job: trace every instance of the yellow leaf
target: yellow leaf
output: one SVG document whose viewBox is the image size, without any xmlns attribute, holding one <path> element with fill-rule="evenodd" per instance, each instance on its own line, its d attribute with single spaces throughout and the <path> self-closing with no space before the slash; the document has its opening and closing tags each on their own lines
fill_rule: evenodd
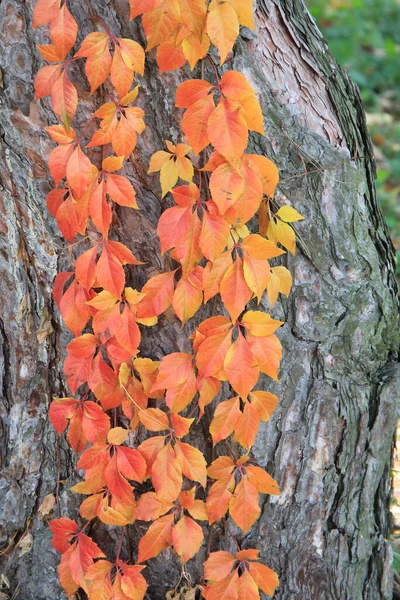
<svg viewBox="0 0 400 600">
<path fill-rule="evenodd" d="M 276 214 L 281 220 L 287 223 L 294 222 L 301 220 L 304 220 L 304 217 L 300 214 L 293 208 L 289 206 L 284 206 L 280 208 Z"/>
<path fill-rule="evenodd" d="M 107 438 L 109 444 L 117 445 L 121 445 L 124 441 L 125 442 L 128 436 L 129 432 L 130 431 L 121 427 L 115 427 L 109 431 Z"/>
<path fill-rule="evenodd" d="M 218 0 L 212 0 L 209 6 L 209 12 L 207 18 L 207 33 L 210 39 L 219 51 L 222 65 L 224 63 L 227 56 L 231 50 L 239 34 L 239 23 L 237 13 L 231 4 Z"/>
</svg>

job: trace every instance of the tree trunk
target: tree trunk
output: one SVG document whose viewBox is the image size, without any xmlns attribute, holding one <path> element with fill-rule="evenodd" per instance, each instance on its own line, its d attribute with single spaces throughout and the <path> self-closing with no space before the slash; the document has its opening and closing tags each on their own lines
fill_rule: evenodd
<svg viewBox="0 0 400 600">
<path fill-rule="evenodd" d="M 242 71 L 258 91 L 265 118 L 266 140 L 253 139 L 251 151 L 268 155 L 280 168 L 281 179 L 276 204 L 289 202 L 307 219 L 296 227 L 300 243 L 297 255 L 286 259 L 295 281 L 291 295 L 273 308 L 273 316 L 286 322 L 279 335 L 285 349 L 279 384 L 264 381 L 265 388 L 278 394 L 281 401 L 273 419 L 262 427 L 253 450 L 256 458 L 281 485 L 281 496 L 265 498 L 261 520 L 241 542 L 260 546 L 264 562 L 279 572 L 281 583 L 275 598 L 290 600 L 350 600 L 392 598 L 392 586 L 389 532 L 390 463 L 400 378 L 397 362 L 399 348 L 398 305 L 392 246 L 375 194 L 372 151 L 358 90 L 336 63 L 301 0 L 257 0 L 256 5 L 257 33 L 243 29 L 228 67 Z M 36 103 L 32 81 L 42 62 L 34 45 L 46 42 L 46 28 L 31 31 L 33 0 L 3 0 L 0 9 L 1 34 L 0 125 L 3 145 L 0 161 L 1 218 L 0 345 L 0 442 L 2 477 L 0 481 L 0 590 L 13 600 L 46 600 L 64 597 L 57 579 L 58 554 L 52 549 L 49 527 L 37 511 L 46 494 L 56 493 L 58 472 L 61 480 L 60 497 L 63 516 L 76 517 L 78 500 L 70 490 L 76 457 L 62 441 L 57 453 L 57 437 L 46 416 L 51 396 L 67 395 L 61 368 L 70 334 L 63 326 L 50 292 L 56 271 L 68 269 L 70 256 L 44 201 L 52 185 L 45 161 L 53 145 L 43 128 L 55 120 L 47 99 Z M 179 139 L 181 112 L 173 108 L 176 85 L 191 75 L 185 70 L 160 76 L 151 54 L 138 100 L 145 111 L 147 127 L 126 172 L 135 186 L 141 212 L 118 208 L 113 220 L 113 237 L 128 245 L 147 268 L 128 272 L 129 283 L 138 288 L 152 270 L 160 269 L 156 224 L 162 208 L 154 177 L 146 175 L 149 156 L 168 139 Z M 69 4 L 84 36 L 93 30 L 92 14 L 100 14 L 113 32 L 145 43 L 140 24 L 129 21 L 128 1 L 72 0 Z M 156 331 L 144 338 L 141 354 L 158 360 L 166 353 L 187 348 L 188 325 L 181 333 L 178 323 L 164 317 Z M 145 575 L 150 581 L 149 598 L 159 600 L 178 583 L 180 567 L 170 551 L 151 561 Z M 98 101 L 90 97 L 87 82 L 75 63 L 73 76 L 82 102 L 76 121 L 78 131 Z M 96 539 L 105 550 L 115 543 L 113 529 L 97 529 Z M 200 582 L 203 555 L 189 563 L 193 583 Z M 213 549 L 230 547 L 216 526 L 212 539 Z M 133 555 L 138 532 L 134 524 L 130 528 Z"/>
</svg>

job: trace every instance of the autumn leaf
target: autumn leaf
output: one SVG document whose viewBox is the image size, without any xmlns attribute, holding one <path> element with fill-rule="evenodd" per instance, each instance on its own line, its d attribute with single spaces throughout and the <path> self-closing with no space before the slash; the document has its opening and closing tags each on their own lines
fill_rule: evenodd
<svg viewBox="0 0 400 600">
<path fill-rule="evenodd" d="M 276 407 L 278 403 L 278 399 L 276 395 L 265 391 L 252 391 L 249 396 L 251 402 L 258 411 L 260 415 L 261 420 L 265 422 L 269 420 Z"/>
<path fill-rule="evenodd" d="M 214 444 L 218 443 L 220 440 L 225 439 L 234 431 L 236 425 L 242 414 L 239 408 L 239 400 L 238 396 L 222 402 L 218 405 L 214 415 L 214 417 L 210 425 L 210 431 Z"/>
<path fill-rule="evenodd" d="M 230 501 L 229 508 L 230 515 L 234 521 L 242 530 L 246 534 L 258 518 L 261 512 L 261 511 L 258 501 L 258 492 L 256 487 L 244 477 L 242 478 L 236 487 L 233 497 Z"/>
<path fill-rule="evenodd" d="M 177 441 L 174 448 L 176 456 L 181 466 L 182 472 L 185 476 L 193 481 L 198 481 L 204 488 L 206 487 L 207 471 L 206 462 L 202 453 L 196 448 L 188 444 L 178 441 Z"/>
<path fill-rule="evenodd" d="M 225 62 L 227 56 L 232 49 L 235 42 L 239 34 L 239 23 L 237 13 L 229 2 L 224 2 L 220 0 L 212 0 L 209 6 L 209 10 L 207 18 L 207 32 L 212 42 L 218 49 L 220 53 L 221 65 Z"/>
<path fill-rule="evenodd" d="M 230 346 L 224 361 L 224 370 L 228 380 L 232 387 L 240 396 L 244 400 L 257 382 L 259 375 L 259 369 L 256 361 L 253 356 L 252 350 L 239 329 L 237 340 Z"/>
<path fill-rule="evenodd" d="M 204 538 L 203 533 L 201 528 L 194 520 L 184 515 L 172 529 L 172 542 L 175 550 L 181 559 L 182 563 L 184 564 L 198 552 L 202 544 Z"/>
<path fill-rule="evenodd" d="M 220 292 L 222 300 L 231 317 L 232 321 L 235 322 L 251 298 L 252 292 L 245 280 L 243 270 L 243 261 L 238 255 L 232 265 L 231 265 L 222 278 L 220 285 Z"/>
<path fill-rule="evenodd" d="M 152 482 L 158 496 L 162 501 L 173 502 L 178 496 L 182 486 L 182 467 L 171 444 L 170 442 L 161 449 L 155 459 L 152 468 Z"/>
<path fill-rule="evenodd" d="M 158 519 L 153 523 L 150 526 L 147 532 L 139 541 L 138 558 L 139 563 L 147 560 L 158 555 L 163 550 L 169 547 L 172 542 L 172 529 L 174 522 L 174 515 L 167 515 Z"/>
<path fill-rule="evenodd" d="M 234 165 L 242 155 L 247 146 L 248 140 L 248 127 L 239 110 L 234 108 L 228 101 L 221 99 L 219 104 L 212 113 L 207 122 L 207 132 L 210 142 L 219 153 L 224 156 L 229 163 Z M 227 2 L 222 6 L 230 6 Z"/>
</svg>

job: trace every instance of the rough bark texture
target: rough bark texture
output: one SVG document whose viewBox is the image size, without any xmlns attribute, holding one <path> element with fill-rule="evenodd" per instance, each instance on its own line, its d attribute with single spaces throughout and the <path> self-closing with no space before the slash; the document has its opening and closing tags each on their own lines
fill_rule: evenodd
<svg viewBox="0 0 400 600">
<path fill-rule="evenodd" d="M 300 239 L 298 255 L 286 261 L 295 278 L 291 296 L 277 305 L 272 315 L 287 322 L 279 334 L 285 348 L 279 385 L 264 380 L 265 388 L 276 392 L 282 400 L 273 420 L 262 427 L 253 450 L 256 457 L 281 484 L 282 496 L 264 501 L 262 519 L 242 543 L 255 543 L 261 548 L 264 561 L 280 573 L 281 584 L 275 598 L 290 600 L 349 600 L 390 598 L 392 585 L 388 511 L 391 443 L 396 421 L 400 378 L 397 363 L 399 346 L 398 309 L 391 242 L 375 196 L 372 152 L 358 91 L 332 57 L 301 0 L 258 0 L 256 8 L 257 34 L 244 29 L 228 66 L 243 71 L 258 91 L 265 115 L 267 138 L 253 137 L 252 149 L 273 159 L 282 171 L 277 203 L 291 202 L 307 219 L 296 227 Z M 65 345 L 70 338 L 51 299 L 51 285 L 56 272 L 69 266 L 69 255 L 52 218 L 47 213 L 44 200 L 51 183 L 45 159 L 53 146 L 42 127 L 55 121 L 48 102 L 34 100 L 33 79 L 41 63 L 34 45 L 47 39 L 45 30 L 31 31 L 32 0 L 3 0 L 0 7 L 0 65 L 3 77 L 0 92 L 0 124 L 2 139 L 0 166 L 0 339 L 0 443 L 2 475 L 0 482 L 0 548 L 7 549 L 0 558 L 0 590 L 15 600 L 47 600 L 64 597 L 57 583 L 58 554 L 51 548 L 49 527 L 36 514 L 43 497 L 56 490 L 57 470 L 56 437 L 46 415 L 51 396 L 65 394 L 62 372 Z M 141 212 L 119 209 L 114 218 L 114 237 L 128 244 L 139 258 L 148 262 L 147 274 L 160 268 L 155 228 L 161 209 L 155 178 L 146 176 L 149 155 L 167 139 L 179 139 L 180 111 L 173 109 L 175 86 L 190 74 L 186 71 L 160 76 L 151 55 L 139 97 L 148 126 L 139 143 L 134 164 L 128 165 L 128 174 L 136 188 Z M 113 30 L 143 42 L 140 25 L 128 22 L 128 0 L 72 0 L 69 5 L 80 26 L 80 37 L 94 29 L 87 10 L 98 12 Z M 178 323 L 164 317 L 157 332 L 144 340 L 143 354 L 159 359 L 165 353 L 188 347 Z M 180 568 L 171 553 L 166 553 L 147 569 L 151 583 L 149 598 L 159 600 L 179 580 Z M 61 501 L 63 516 L 76 516 L 77 500 L 69 491 L 76 457 L 61 443 Z M 81 91 L 82 105 L 75 122 L 78 130 L 94 106 L 79 67 L 74 65 L 74 78 Z M 103 548 L 111 548 L 115 541 L 113 532 L 99 529 L 97 535 Z M 142 285 L 145 273 L 135 267 L 129 274 L 131 285 Z M 30 531 L 33 547 L 23 555 L 17 544 Z M 188 564 L 195 583 L 201 575 L 201 558 Z M 213 546 L 223 534 L 215 527 Z M 139 532 L 131 526 L 132 546 Z"/>
</svg>

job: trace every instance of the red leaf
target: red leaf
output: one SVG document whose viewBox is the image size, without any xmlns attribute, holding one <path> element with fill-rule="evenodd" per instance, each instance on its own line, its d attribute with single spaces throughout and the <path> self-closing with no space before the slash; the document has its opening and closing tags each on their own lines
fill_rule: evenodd
<svg viewBox="0 0 400 600">
<path fill-rule="evenodd" d="M 96 278 L 100 286 L 118 298 L 120 297 L 125 284 L 125 273 L 119 260 L 108 250 L 107 246 L 104 246 L 99 260 L 96 266 Z"/>
<path fill-rule="evenodd" d="M 142 294 L 145 294 L 145 297 L 138 306 L 137 316 L 140 318 L 146 318 L 160 315 L 162 313 L 171 305 L 174 291 L 174 279 L 175 271 L 168 272 L 159 274 L 150 278 L 142 289 Z"/>
<path fill-rule="evenodd" d="M 93 177 L 92 169 L 93 165 L 87 156 L 84 154 L 79 145 L 78 145 L 69 159 L 66 169 L 66 175 L 68 183 L 72 190 L 74 195 L 77 199 L 81 198 L 91 184 Z"/>
</svg>

